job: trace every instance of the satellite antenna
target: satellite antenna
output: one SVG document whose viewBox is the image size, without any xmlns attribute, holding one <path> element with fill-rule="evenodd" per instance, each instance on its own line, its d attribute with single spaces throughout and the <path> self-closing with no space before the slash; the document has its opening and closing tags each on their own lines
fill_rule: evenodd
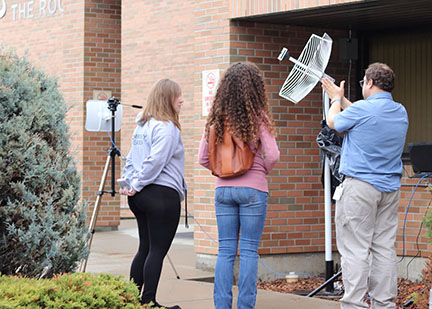
<svg viewBox="0 0 432 309">
<path fill-rule="evenodd" d="M 331 54 L 332 40 L 330 36 L 325 33 L 322 37 L 312 34 L 305 46 L 298 59 L 289 56 L 288 48 L 283 48 L 277 60 L 281 61 L 287 59 L 294 63 L 293 67 L 280 90 L 279 95 L 284 98 L 296 104 L 302 100 L 316 85 L 322 78 L 326 77 L 333 81 L 335 80 L 324 73 Z M 325 155 L 324 174 L 325 210 L 325 249 L 326 271 L 326 281 L 322 286 L 326 286 L 326 292 L 331 293 L 334 291 L 333 284 L 330 284 L 341 272 L 334 274 L 334 264 L 332 258 L 331 215 L 331 191 L 329 159 Z M 323 116 L 326 120 L 329 107 L 329 97 L 323 89 Z M 321 289 L 318 288 L 307 296 L 312 296 Z"/>
<path fill-rule="evenodd" d="M 296 104 L 304 98 L 316 85 L 324 76 L 334 81 L 334 79 L 324 73 L 330 57 L 333 40 L 325 33 L 322 37 L 312 34 L 305 47 L 301 53 L 298 59 L 289 56 L 288 49 L 283 48 L 278 58 L 279 62 L 287 58 L 294 63 L 294 66 L 284 83 L 279 93 L 280 96 Z"/>
</svg>

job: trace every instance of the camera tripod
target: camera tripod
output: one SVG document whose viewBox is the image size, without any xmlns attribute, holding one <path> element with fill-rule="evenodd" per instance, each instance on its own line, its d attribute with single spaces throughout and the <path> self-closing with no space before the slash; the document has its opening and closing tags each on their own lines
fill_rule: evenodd
<svg viewBox="0 0 432 309">
<path fill-rule="evenodd" d="M 117 192 L 115 190 L 115 157 L 121 154 L 119 150 L 115 145 L 115 114 L 117 110 L 118 105 L 123 105 L 130 106 L 134 108 L 142 109 L 142 106 L 136 105 L 128 105 L 122 103 L 117 99 L 113 97 L 107 100 L 108 108 L 111 112 L 111 137 L 112 135 L 111 145 L 110 149 L 109 149 L 103 172 L 97 194 L 97 196 L 93 210 L 88 232 L 90 236 L 87 243 L 89 251 L 91 247 L 98 215 L 99 213 L 101 200 L 104 193 L 109 193 L 113 198 Z M 107 179 L 108 172 L 111 165 L 111 191 L 104 191 L 105 184 Z M 86 257 L 82 262 L 79 269 L 80 272 L 85 272 L 87 267 L 88 257 Z M 180 278 L 168 254 L 167 253 L 167 257 L 173 269 L 177 279 L 181 279 Z"/>
<path fill-rule="evenodd" d="M 97 196 L 93 210 L 91 220 L 89 226 L 89 238 L 87 242 L 88 247 L 90 251 L 92 243 L 93 238 L 95 231 L 95 227 L 98 215 L 100 208 L 100 204 L 104 193 L 110 193 L 113 198 L 116 194 L 115 187 L 115 157 L 120 155 L 119 150 L 115 147 L 114 143 L 115 139 L 115 114 L 117 110 L 117 106 L 121 103 L 119 100 L 113 97 L 108 100 L 108 108 L 111 112 L 111 132 L 112 140 L 110 149 L 109 149 L 102 176 L 98 191 Z M 111 191 L 104 191 L 106 181 L 110 165 L 111 165 Z M 88 258 L 87 256 L 84 260 L 80 266 L 80 271 L 85 272 L 87 264 Z"/>
</svg>

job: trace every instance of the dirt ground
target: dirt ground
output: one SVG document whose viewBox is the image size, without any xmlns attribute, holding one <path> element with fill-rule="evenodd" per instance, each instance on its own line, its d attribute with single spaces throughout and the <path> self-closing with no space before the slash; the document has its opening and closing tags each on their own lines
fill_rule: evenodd
<svg viewBox="0 0 432 309">
<path fill-rule="evenodd" d="M 284 293 L 290 293 L 301 294 L 305 291 L 312 291 L 317 288 L 322 284 L 323 284 L 324 280 L 319 278 L 313 277 L 307 277 L 299 279 L 297 282 L 288 282 L 284 279 L 280 279 L 272 281 L 263 282 L 259 282 L 257 285 L 259 289 L 269 290 Z M 404 307 L 401 306 L 406 303 L 411 297 L 414 292 L 421 293 L 421 291 L 424 287 L 421 282 L 414 282 L 409 280 L 398 278 L 398 296 L 396 300 L 397 308 L 409 308 L 424 309 L 414 304 Z M 341 296 L 337 297 L 313 296 L 330 300 L 339 301 Z M 338 281 L 337 284 L 341 285 L 341 281 Z"/>
</svg>

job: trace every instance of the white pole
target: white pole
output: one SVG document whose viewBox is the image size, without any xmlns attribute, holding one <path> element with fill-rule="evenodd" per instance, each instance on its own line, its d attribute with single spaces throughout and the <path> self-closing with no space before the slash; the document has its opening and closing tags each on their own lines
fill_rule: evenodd
<svg viewBox="0 0 432 309">
<path fill-rule="evenodd" d="M 326 280 L 333 276 L 334 271 L 333 267 L 332 252 L 332 233 L 331 222 L 332 224 L 331 215 L 331 190 L 330 173 L 329 160 L 326 155 L 324 166 L 324 197 L 325 207 L 324 211 L 325 217 L 325 249 L 326 271 Z M 329 98 L 327 93 L 323 89 L 323 98 L 324 118 L 327 119 L 328 112 L 329 108 Z M 327 292 L 333 291 L 333 286 L 329 284 L 326 288 Z"/>
<path fill-rule="evenodd" d="M 331 251 L 332 247 L 331 228 L 331 189 L 330 191 L 331 186 L 330 179 L 330 169 L 328 159 L 329 158 L 325 157 L 324 176 L 324 195 L 325 201 L 324 199 L 325 205 L 325 256 L 327 261 L 332 259 Z M 329 107 L 329 98 L 327 93 L 323 90 L 323 95 L 325 114 L 325 118 L 327 118 Z"/>
</svg>

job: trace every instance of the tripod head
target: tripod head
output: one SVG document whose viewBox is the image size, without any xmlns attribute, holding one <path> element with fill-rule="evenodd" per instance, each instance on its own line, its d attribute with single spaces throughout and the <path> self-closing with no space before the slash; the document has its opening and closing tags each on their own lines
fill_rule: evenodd
<svg viewBox="0 0 432 309">
<path fill-rule="evenodd" d="M 108 109 L 113 112 L 116 112 L 117 110 L 117 106 L 122 103 L 117 99 L 118 98 L 113 97 L 109 98 L 107 102 L 108 106 Z"/>
<path fill-rule="evenodd" d="M 132 105 L 121 103 L 117 98 L 113 97 L 112 97 L 107 100 L 108 108 L 111 111 L 116 111 L 118 105 L 122 105 L 131 107 L 139 109 L 142 109 L 142 106 L 138 105 Z"/>
</svg>

